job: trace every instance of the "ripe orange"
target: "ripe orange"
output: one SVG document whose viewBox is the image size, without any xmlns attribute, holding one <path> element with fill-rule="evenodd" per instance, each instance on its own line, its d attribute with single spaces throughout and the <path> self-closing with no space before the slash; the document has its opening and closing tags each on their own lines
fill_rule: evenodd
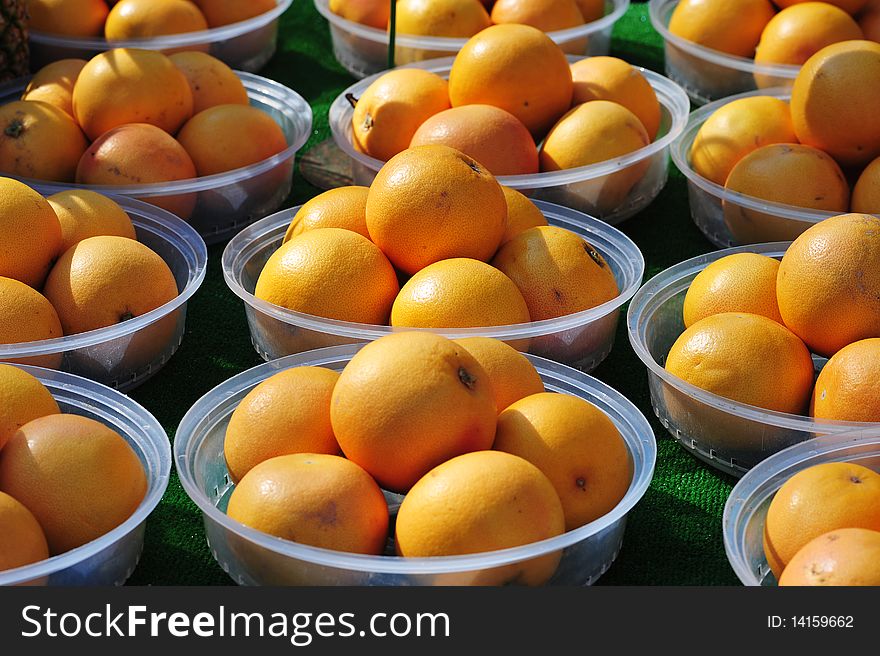
<svg viewBox="0 0 880 656">
<path fill-rule="evenodd" d="M 94 140 L 113 128 L 132 123 L 149 123 L 173 134 L 193 115 L 193 97 L 187 79 L 168 57 L 158 52 L 137 49 L 121 48 L 101 53 L 89 61 L 78 77 L 73 94 L 73 110 L 78 123 L 89 138 Z"/>
<path fill-rule="evenodd" d="M 845 346 L 858 340 L 880 336 L 880 218 L 863 214 L 845 214 L 827 219 L 812 226 L 793 242 L 782 259 L 777 280 L 777 296 L 781 315 L 787 327 L 800 337 L 814 353 L 829 357 Z"/>
<path fill-rule="evenodd" d="M 26 507 L 8 494 L 0 492 L 0 526 L 4 527 L 0 534 L 0 572 L 35 563 L 48 558 L 49 552 L 45 535 L 36 518 Z"/>
<path fill-rule="evenodd" d="M 868 2 L 868 0 L 822 0 L 830 4 L 839 7 L 849 14 L 854 15 L 858 13 Z M 804 0 L 774 0 L 775 4 L 783 9 L 802 2 Z"/>
<path fill-rule="evenodd" d="M 57 338 L 63 336 L 61 324 L 57 314 L 50 302 L 41 294 L 24 283 L 10 278 L 0 277 L 0 344 L 11 344 Z M 56 368 L 61 365 L 62 354 L 32 357 L 14 361 L 18 363 L 51 368 Z"/>
<path fill-rule="evenodd" d="M 551 32 L 570 28 L 585 24 L 584 18 L 575 0 L 496 0 L 492 8 L 491 15 L 492 22 L 497 24 L 512 23 L 529 25 L 537 28 L 545 32 Z"/>
<path fill-rule="evenodd" d="M 487 374 L 493 393 L 496 408 L 499 414 L 513 403 L 527 396 L 545 391 L 543 381 L 535 368 L 528 359 L 512 346 L 497 339 L 481 337 L 471 337 L 454 340 L 455 342 L 473 356 Z"/>
<path fill-rule="evenodd" d="M 0 172 L 21 177 L 62 182 L 73 182 L 77 164 L 88 145 L 84 135 L 75 122 L 68 114 L 53 105 L 40 101 L 25 100 L 12 102 L 0 107 Z"/>
<path fill-rule="evenodd" d="M 28 0 L 27 7 L 30 18 L 30 28 L 36 31 L 75 37 L 89 37 L 100 36 L 103 32 L 104 23 L 109 12 L 107 4 L 104 0 Z"/>
<path fill-rule="evenodd" d="M 390 13 L 390 4 L 384 0 L 330 0 L 329 5 L 330 11 L 348 20 L 379 29 L 387 29 Z"/>
<path fill-rule="evenodd" d="M 561 49 L 545 34 L 536 28 L 527 25 L 508 24 L 491 26 L 470 39 L 456 55 L 449 75 L 449 96 L 453 107 L 472 104 L 485 104 L 497 106 L 516 116 L 529 130 L 536 139 L 541 137 L 571 105 L 573 84 L 567 60 Z"/>
<path fill-rule="evenodd" d="M 601 19 L 605 14 L 605 4 L 604 0 L 575 0 L 586 23 Z"/>
<path fill-rule="evenodd" d="M 432 468 L 456 455 L 490 448 L 494 437 L 497 414 L 488 375 L 467 351 L 450 340 L 430 333 L 411 331 L 388 335 L 364 346 L 345 367 L 333 392 L 331 408 L 331 423 L 338 442 L 346 457 L 363 467 L 386 489 L 404 493 Z"/>
<path fill-rule="evenodd" d="M 514 282 L 524 297 L 532 321 L 554 318 L 592 308 L 616 297 L 619 292 L 613 273 L 604 258 L 579 235 L 555 226 L 543 226 L 525 230 L 502 246 L 491 263 Z"/>
<path fill-rule="evenodd" d="M 502 109 L 489 105 L 473 104 L 448 109 L 434 115 L 421 124 L 413 136 L 410 147 L 429 144 L 442 144 L 456 149 L 473 158 L 496 176 L 538 173 L 538 151 L 532 136 L 523 124 L 516 117 Z"/>
<path fill-rule="evenodd" d="M 34 288 L 41 288 L 52 262 L 59 253 L 62 241 L 60 224 L 50 204 L 38 193 L 23 183 L 8 178 L 0 177 L 0 276 L 16 279 Z"/>
<path fill-rule="evenodd" d="M 392 304 L 399 290 L 397 277 L 390 263 L 377 246 L 355 232 L 338 228 L 321 228 L 302 233 L 283 244 L 269 259 L 261 272 L 255 288 L 256 297 L 289 309 L 326 318 L 372 324 L 387 324 Z"/>
<path fill-rule="evenodd" d="M 147 38 L 165 35 L 199 31 L 208 29 L 207 21 L 197 6 L 188 0 L 119 0 L 112 8 L 107 18 L 104 29 L 105 36 L 108 41 Z"/>
<path fill-rule="evenodd" d="M 682 333 L 671 347 L 664 366 L 668 372 L 697 387 L 738 402 L 774 411 L 801 414 L 807 409 L 813 386 L 814 367 L 809 351 L 796 335 L 777 322 L 760 315 L 728 312 L 709 316 L 693 324 Z"/>
<path fill-rule="evenodd" d="M 427 557 L 479 553 L 529 544 L 563 534 L 565 525 L 562 506 L 552 484 L 538 468 L 519 457 L 496 451 L 482 451 L 458 456 L 432 469 L 409 491 L 398 511 L 395 534 L 397 551 L 405 557 Z M 491 573 L 488 579 L 467 582 L 499 585 L 503 583 L 542 585 L 553 575 L 562 553 L 555 552 L 542 557 L 514 564 Z"/>
<path fill-rule="evenodd" d="M 396 28 L 398 33 L 439 37 L 470 37 L 491 25 L 489 15 L 479 0 L 397 0 L 396 17 Z"/>
<path fill-rule="evenodd" d="M 851 200 L 851 212 L 874 214 L 880 214 L 880 157 L 874 160 L 863 170 L 853 188 Z"/>
<path fill-rule="evenodd" d="M 58 253 L 63 253 L 80 241 L 89 237 L 114 235 L 136 240 L 136 232 L 129 216 L 116 202 L 101 194 L 86 190 L 69 190 L 46 197 L 58 217 L 62 233 L 62 245 Z"/>
<path fill-rule="evenodd" d="M 713 2 L 707 2 L 703 0 L 683 0 L 676 5 L 669 22 L 668 28 L 671 33 L 690 41 L 711 49 L 742 57 L 752 57 L 765 27 L 775 14 L 774 6 L 767 0 L 717 0 Z"/>
<path fill-rule="evenodd" d="M 21 99 L 46 102 L 60 109 L 73 118 L 72 96 L 75 83 L 82 69 L 88 61 L 81 59 L 63 59 L 51 63 L 37 71 L 28 84 Z"/>
<path fill-rule="evenodd" d="M 880 531 L 857 528 L 843 528 L 820 535 L 804 545 L 794 556 L 784 570 L 779 580 L 779 586 L 880 586 Z"/>
<path fill-rule="evenodd" d="M 861 528 L 880 531 L 880 475 L 858 463 L 834 462 L 814 465 L 795 474 L 782 485 L 773 498 L 768 509 L 763 534 L 765 555 L 774 574 L 779 578 L 786 566 L 805 544 L 827 532 L 844 528 Z"/>
<path fill-rule="evenodd" d="M 71 414 L 56 414 L 36 419 L 24 425 L 9 441 L 0 454 L 0 489 L 17 499 L 33 513 L 44 530 L 51 554 L 57 555 L 96 539 L 123 523 L 138 507 L 146 494 L 147 484 L 144 468 L 134 450 L 117 432 L 93 419 Z"/>
<path fill-rule="evenodd" d="M 507 205 L 507 214 L 508 218 L 505 232 L 501 240 L 501 246 L 511 239 L 529 228 L 548 225 L 546 218 L 538 207 L 519 191 L 502 185 Z"/>
<path fill-rule="evenodd" d="M 241 81 L 231 68 L 221 61 L 205 53 L 197 51 L 188 51 L 171 54 L 169 57 L 174 64 L 186 77 L 193 96 L 193 116 L 206 109 L 217 105 L 230 104 L 248 105 L 249 101 L 246 89 Z"/>
<path fill-rule="evenodd" d="M 297 367 L 276 373 L 252 389 L 241 401 L 230 418 L 224 441 L 225 458 L 232 480 L 237 482 L 259 463 L 277 456 L 298 453 L 320 453 L 334 455 L 340 452 L 330 424 L 330 402 L 333 389 L 339 377 L 337 372 L 321 367 Z"/>
<path fill-rule="evenodd" d="M 284 238 L 284 242 L 306 231 L 318 228 L 342 228 L 356 232 L 369 239 L 369 235 L 366 225 L 366 202 L 369 189 L 363 186 L 347 186 L 328 190 L 314 197 L 303 205 L 294 216 Z"/>
<path fill-rule="evenodd" d="M 244 21 L 266 13 L 276 7 L 276 0 L 248 0 L 244 2 L 240 0 L 194 0 L 201 10 L 211 28 Z"/>
<path fill-rule="evenodd" d="M 843 348 L 832 356 L 818 376 L 812 403 L 811 414 L 817 418 L 835 420 L 865 422 L 880 422 L 880 387 L 877 383 L 880 378 L 880 337 L 855 342 Z"/>
<path fill-rule="evenodd" d="M 370 237 L 396 267 L 412 275 L 431 263 L 460 256 L 487 261 L 496 250 L 505 229 L 507 205 L 500 185 L 486 169 L 471 158 L 447 146 L 429 145 L 409 149 L 395 156 L 383 166 L 370 187 L 366 209 L 366 221 Z"/>
<path fill-rule="evenodd" d="M 128 238 L 116 236 L 101 236 L 84 239 L 64 253 L 57 261 L 46 282 L 44 293 L 56 310 L 66 334 L 74 334 L 109 326 L 140 316 L 173 300 L 178 294 L 177 284 L 171 270 L 163 259 L 144 244 Z"/>
<path fill-rule="evenodd" d="M 31 420 L 52 414 L 59 414 L 60 410 L 57 403 L 47 388 L 35 377 L 19 368 L 5 364 L 0 364 L 0 450 L 19 429 Z"/>
</svg>

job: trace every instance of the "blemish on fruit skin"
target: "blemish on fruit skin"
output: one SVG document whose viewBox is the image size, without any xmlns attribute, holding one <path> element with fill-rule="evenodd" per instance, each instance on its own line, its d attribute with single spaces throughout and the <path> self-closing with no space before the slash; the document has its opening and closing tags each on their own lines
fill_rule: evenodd
<svg viewBox="0 0 880 656">
<path fill-rule="evenodd" d="M 577 487 L 582 491 L 586 491 L 586 482 L 584 478 L 582 477 L 578 477 L 575 482 Z"/>
<path fill-rule="evenodd" d="M 552 289 L 555 297 L 558 302 L 562 302 L 563 298 L 563 295 L 560 290 L 556 289 Z"/>
<path fill-rule="evenodd" d="M 607 265 L 606 263 L 599 254 L 591 245 L 584 241 L 584 248 L 589 257 L 598 265 L 604 269 Z"/>
<path fill-rule="evenodd" d="M 468 372 L 465 368 L 460 366 L 458 370 L 458 375 L 459 379 L 469 390 L 473 390 L 475 387 L 478 379 Z"/>
<path fill-rule="evenodd" d="M 855 484 L 862 484 L 862 480 L 857 476 L 853 475 L 851 476 L 850 477 L 850 481 Z"/>
<path fill-rule="evenodd" d="M 130 311 L 126 311 L 120 315 L 119 323 L 120 321 L 120 323 L 133 319 L 134 317 L 133 313 L 130 312 Z"/>
</svg>

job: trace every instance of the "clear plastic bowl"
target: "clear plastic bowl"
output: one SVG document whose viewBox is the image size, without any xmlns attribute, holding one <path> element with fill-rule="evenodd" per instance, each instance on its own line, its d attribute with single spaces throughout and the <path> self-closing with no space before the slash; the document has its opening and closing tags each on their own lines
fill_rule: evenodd
<svg viewBox="0 0 880 656">
<path fill-rule="evenodd" d="M 388 55 L 389 37 L 386 31 L 357 23 L 343 18 L 329 10 L 329 0 L 313 0 L 317 11 L 328 20 L 329 24 L 334 54 L 338 62 L 356 78 L 361 78 L 375 74 L 388 68 Z M 547 35 L 567 53 L 577 55 L 608 55 L 613 25 L 625 14 L 631 0 L 606 0 L 606 15 L 600 19 L 574 28 L 552 32 Z M 397 34 L 395 40 L 395 65 L 401 65 L 454 55 L 465 45 L 467 38 L 434 37 Z"/>
<path fill-rule="evenodd" d="M 251 105 L 269 114 L 280 125 L 289 146 L 283 151 L 258 163 L 223 173 L 186 180 L 135 185 L 91 185 L 49 182 L 35 179 L 19 178 L 26 183 L 50 193 L 71 189 L 87 189 L 105 194 L 137 198 L 150 202 L 179 201 L 189 195 L 196 195 L 194 209 L 187 219 L 209 244 L 225 240 L 245 226 L 277 210 L 288 196 L 292 185 L 295 155 L 310 137 L 312 128 L 312 111 L 307 101 L 294 91 L 277 82 L 248 73 L 237 72 L 247 91 Z M 0 105 L 19 99 L 30 79 L 24 78 L 0 87 Z"/>
<path fill-rule="evenodd" d="M 639 68 L 654 89 L 661 106 L 661 122 L 657 138 L 652 144 L 621 157 L 586 166 L 558 171 L 498 177 L 498 181 L 531 197 L 556 203 L 596 216 L 608 223 L 615 224 L 626 220 L 649 205 L 666 184 L 669 164 L 668 148 L 684 129 L 691 105 L 682 89 L 666 78 L 649 70 Z M 351 158 L 353 184 L 369 186 L 384 162 L 358 151 L 354 146 L 351 126 L 353 110 L 349 97 L 359 98 L 369 85 L 383 73 L 379 73 L 349 87 L 339 94 L 329 108 L 329 122 L 335 143 Z M 414 65 L 447 78 L 454 58 L 445 58 Z M 641 169 L 637 183 L 632 184 L 633 173 Z M 579 57 L 568 57 L 572 63 Z"/>
<path fill-rule="evenodd" d="M 763 547 L 763 530 L 767 512 L 772 498 L 781 486 L 794 474 L 811 466 L 831 462 L 854 462 L 880 473 L 880 429 L 872 428 L 814 439 L 788 448 L 761 463 L 742 478 L 733 489 L 725 505 L 723 517 L 723 538 L 727 557 L 735 573 L 746 586 L 776 585 L 776 580 L 765 558 Z"/>
<path fill-rule="evenodd" d="M 636 354 L 647 367 L 652 406 L 657 416 L 673 437 L 694 455 L 716 468 L 739 477 L 763 460 L 789 446 L 822 435 L 856 430 L 872 426 L 864 423 L 816 420 L 809 417 L 771 411 L 734 401 L 696 387 L 667 372 L 664 366 L 669 349 L 684 330 L 682 307 L 687 290 L 696 275 L 712 262 L 733 253 L 752 252 L 780 259 L 790 243 L 779 242 L 721 250 L 693 258 L 671 267 L 649 280 L 634 296 L 628 311 L 628 329 L 630 341 Z M 819 371 L 827 360 L 814 356 L 815 369 Z"/>
<path fill-rule="evenodd" d="M 770 96 L 787 102 L 790 98 L 790 89 L 770 89 L 740 94 L 705 105 L 691 114 L 683 131 L 670 147 L 670 154 L 675 164 L 687 179 L 691 215 L 695 224 L 712 243 L 722 248 L 775 241 L 791 241 L 817 222 L 840 213 L 810 209 L 777 203 L 729 190 L 699 175 L 690 165 L 690 150 L 701 127 L 714 112 L 725 105 L 739 99 L 758 96 Z"/>
<path fill-rule="evenodd" d="M 614 273 L 621 293 L 616 298 L 594 308 L 559 318 L 507 326 L 430 330 L 452 338 L 479 336 L 498 338 L 538 355 L 590 372 L 607 356 L 613 345 L 620 307 L 633 296 L 641 283 L 644 270 L 644 259 L 636 245 L 622 233 L 598 220 L 570 209 L 539 201 L 537 205 L 551 224 L 565 228 L 583 237 L 605 258 Z M 260 355 L 268 360 L 317 348 L 375 340 L 392 332 L 413 329 L 348 322 L 323 318 L 286 309 L 256 298 L 253 294 L 258 277 L 268 259 L 280 246 L 287 228 L 298 207 L 272 215 L 239 233 L 226 247 L 222 260 L 224 277 L 231 290 L 244 301 L 253 344 Z"/>
<path fill-rule="evenodd" d="M 171 450 L 165 430 L 148 411 L 125 395 L 91 381 L 70 374 L 34 367 L 20 366 L 26 371 L 37 377 L 51 392 L 63 413 L 81 415 L 101 422 L 119 433 L 134 450 L 145 469 L 148 485 L 144 499 L 132 515 L 122 524 L 103 536 L 75 549 L 34 564 L 10 570 L 0 571 L 0 585 L 106 586 L 124 584 L 135 568 L 142 552 L 146 519 L 158 504 L 168 485 L 171 466 Z"/>
<path fill-rule="evenodd" d="M 680 0 L 649 0 L 649 14 L 653 26 L 662 37 L 665 45 L 665 70 L 668 77 L 682 86 L 693 101 L 698 105 L 728 96 L 760 88 L 791 87 L 801 66 L 774 64 L 758 64 L 752 59 L 731 55 L 699 45 L 671 33 L 667 28 L 671 15 Z"/>
<path fill-rule="evenodd" d="M 200 50 L 208 53 L 235 69 L 253 72 L 263 67 L 275 53 L 276 48 L 279 16 L 289 8 L 293 0 L 277 0 L 277 7 L 263 14 L 241 22 L 202 31 L 142 39 L 133 39 L 121 41 L 108 41 L 102 37 L 84 38 L 45 33 L 31 30 L 29 40 L 32 70 L 36 70 L 54 61 L 69 58 L 90 59 L 101 52 L 120 47 L 163 51 L 168 53 L 186 50 Z"/>
<path fill-rule="evenodd" d="M 48 340 L 14 344 L 0 344 L 0 361 L 11 361 L 63 370 L 121 390 L 131 390 L 159 371 L 178 348 L 184 335 L 187 302 L 200 286 L 205 276 L 207 263 L 207 249 L 205 243 L 193 228 L 172 214 L 146 203 L 130 199 L 114 197 L 133 221 L 138 240 L 160 255 L 172 271 L 180 294 L 172 301 L 146 314 L 109 327 Z M 35 190 L 47 195 L 47 190 L 36 184 Z"/>
<path fill-rule="evenodd" d="M 239 584 L 280 585 L 494 585 L 509 582 L 511 565 L 563 550 L 562 559 L 550 584 L 584 585 L 593 583 L 614 561 L 622 543 L 627 513 L 643 496 L 652 478 L 656 455 L 656 441 L 649 424 L 637 408 L 620 393 L 586 374 L 541 358 L 529 356 L 541 376 L 547 390 L 575 395 L 589 401 L 608 414 L 624 438 L 632 459 L 634 476 L 626 495 L 611 512 L 597 520 L 558 537 L 519 547 L 473 555 L 427 558 L 358 555 L 302 545 L 255 531 L 229 518 L 224 512 L 233 488 L 222 451 L 228 419 L 242 398 L 257 384 L 281 370 L 299 366 L 321 366 L 340 371 L 361 346 L 349 345 L 300 354 L 259 365 L 222 383 L 200 399 L 184 416 L 175 436 L 174 460 L 183 488 L 202 511 L 209 547 L 220 566 Z M 392 514 L 396 511 L 401 497 L 386 492 Z"/>
</svg>

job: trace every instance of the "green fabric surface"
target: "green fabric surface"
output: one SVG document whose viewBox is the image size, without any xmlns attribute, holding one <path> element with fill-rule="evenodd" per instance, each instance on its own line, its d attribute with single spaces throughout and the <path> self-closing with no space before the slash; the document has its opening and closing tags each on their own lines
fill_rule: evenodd
<svg viewBox="0 0 880 656">
<path fill-rule="evenodd" d="M 729 585 L 738 583 L 724 555 L 720 516 L 735 479 L 717 472 L 695 459 L 674 441 L 656 419 L 651 408 L 645 368 L 631 350 L 622 315 L 614 350 L 593 374 L 631 399 L 650 420 L 659 444 L 655 478 L 643 499 L 629 514 L 622 552 L 610 570 L 600 579 L 599 584 L 634 585 Z M 181 417 L 200 396 L 233 375 L 262 362 L 251 345 L 242 302 L 227 289 L 220 270 L 222 244 L 210 248 L 206 281 L 188 305 L 186 336 L 178 352 L 159 374 L 130 395 L 156 415 L 172 439 Z M 128 583 L 139 585 L 196 585 L 231 584 L 231 580 L 214 561 L 205 542 L 201 514 L 183 490 L 174 473 L 167 492 L 148 522 L 143 557 Z M 326 113 L 330 102 L 353 80 L 333 58 L 328 26 L 308 0 L 297 0 L 281 19 L 278 53 L 260 74 L 293 88 L 310 102 L 314 113 L 314 131 L 302 153 L 329 137 Z M 684 177 L 671 165 L 668 185 L 648 209 L 619 226 L 641 248 L 647 262 L 646 279 L 677 262 L 714 249 L 690 220 Z M 662 41 L 649 24 L 646 5 L 634 4 L 614 29 L 611 53 L 635 64 L 663 73 Z M 298 205 L 320 192 L 296 175 L 293 191 L 285 206 Z"/>
</svg>

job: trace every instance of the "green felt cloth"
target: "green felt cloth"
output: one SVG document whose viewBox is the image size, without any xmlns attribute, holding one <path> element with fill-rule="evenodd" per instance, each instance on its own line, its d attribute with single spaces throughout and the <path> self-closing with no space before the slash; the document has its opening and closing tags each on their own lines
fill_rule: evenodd
<svg viewBox="0 0 880 656">
<path fill-rule="evenodd" d="M 622 316 L 613 353 L 593 374 L 623 393 L 649 417 L 658 440 L 659 451 L 655 477 L 645 497 L 629 515 L 623 549 L 613 567 L 600 579 L 601 584 L 667 584 L 716 585 L 737 583 L 724 554 L 721 533 L 721 514 L 734 480 L 707 467 L 685 452 L 660 425 L 651 411 L 646 372 L 630 347 Z M 160 373 L 131 395 L 155 414 L 171 437 L 184 413 L 199 397 L 229 377 L 261 362 L 251 345 L 242 302 L 229 291 L 223 281 L 220 265 L 223 244 L 209 248 L 208 274 L 203 286 L 189 303 L 186 336 L 179 351 Z M 328 105 L 352 80 L 333 58 L 328 28 L 309 0 L 296 0 L 281 21 L 278 53 L 261 74 L 294 88 L 312 104 L 315 130 L 304 151 L 330 136 L 326 116 Z M 144 554 L 130 584 L 228 584 L 232 582 L 214 561 L 205 542 L 201 514 L 184 492 L 173 474 L 167 493 L 148 523 Z M 648 209 L 620 226 L 641 248 L 647 263 L 646 279 L 673 264 L 713 249 L 690 220 L 684 178 L 672 167 L 668 186 Z M 646 4 L 635 4 L 615 27 L 611 54 L 662 73 L 662 42 L 649 23 Z M 298 175 L 287 207 L 299 204 L 319 193 Z"/>
</svg>

